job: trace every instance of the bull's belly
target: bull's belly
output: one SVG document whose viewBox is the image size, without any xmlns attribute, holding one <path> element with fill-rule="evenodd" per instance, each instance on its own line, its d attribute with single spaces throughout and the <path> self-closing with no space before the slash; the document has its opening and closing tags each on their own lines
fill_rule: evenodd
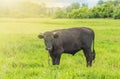
<svg viewBox="0 0 120 79">
<path fill-rule="evenodd" d="M 74 55 L 75 54 L 82 49 L 77 49 L 75 50 L 64 50 L 64 53 L 70 54 Z"/>
</svg>

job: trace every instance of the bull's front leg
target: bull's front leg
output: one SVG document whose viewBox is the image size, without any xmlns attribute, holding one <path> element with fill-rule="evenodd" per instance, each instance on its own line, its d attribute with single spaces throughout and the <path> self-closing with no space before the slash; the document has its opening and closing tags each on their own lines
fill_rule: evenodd
<svg viewBox="0 0 120 79">
<path fill-rule="evenodd" d="M 60 64 L 61 54 L 57 52 L 54 52 L 50 53 L 50 55 L 52 59 L 52 64 L 55 65 L 59 65 Z"/>
<path fill-rule="evenodd" d="M 52 59 L 52 64 L 55 65 L 59 65 L 60 63 L 60 61 L 61 55 L 55 55 L 57 56 L 53 56 Z"/>
</svg>

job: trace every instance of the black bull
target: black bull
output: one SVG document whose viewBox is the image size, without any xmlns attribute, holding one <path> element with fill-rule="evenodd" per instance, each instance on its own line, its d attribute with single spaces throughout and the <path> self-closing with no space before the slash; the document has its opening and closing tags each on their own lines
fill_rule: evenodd
<svg viewBox="0 0 120 79">
<path fill-rule="evenodd" d="M 37 36 L 40 38 L 43 38 L 46 46 L 46 50 L 48 50 L 50 55 L 51 56 L 53 65 L 59 65 L 60 61 L 60 60 L 62 53 L 66 53 L 74 55 L 77 52 L 81 50 L 83 50 L 84 54 L 86 58 L 87 66 L 92 66 L 92 62 L 95 58 L 94 42 L 94 38 L 95 36 L 93 30 L 89 28 L 82 27 L 80 28 L 74 28 L 66 29 L 56 30 L 48 32 L 46 32 Z"/>
</svg>

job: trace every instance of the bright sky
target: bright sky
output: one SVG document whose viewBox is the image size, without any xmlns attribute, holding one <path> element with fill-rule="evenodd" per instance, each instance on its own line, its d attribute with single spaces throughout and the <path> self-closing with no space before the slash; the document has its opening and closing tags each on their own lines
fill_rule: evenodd
<svg viewBox="0 0 120 79">
<path fill-rule="evenodd" d="M 5 7 L 14 7 L 19 4 L 19 2 L 22 0 L 0 0 L 0 6 Z"/>
<path fill-rule="evenodd" d="M 31 1 L 39 3 L 39 2 L 43 2 L 44 3 L 49 7 L 57 7 L 55 6 L 62 7 L 67 6 L 74 2 L 79 2 L 79 3 L 83 2 L 84 3 L 88 3 L 88 6 L 91 7 L 96 5 L 99 0 L 31 0 Z"/>
<path fill-rule="evenodd" d="M 95 4 L 99 1 L 97 0 L 0 0 L 0 5 L 8 6 L 12 6 L 15 5 L 21 1 L 29 1 L 37 3 L 44 3 L 47 5 L 45 6 L 52 7 L 62 7 L 67 6 L 74 2 L 79 2 L 80 3 L 81 2 L 86 3 L 84 2 L 88 3 L 88 6 L 91 7 L 95 5 L 97 5 Z"/>
</svg>

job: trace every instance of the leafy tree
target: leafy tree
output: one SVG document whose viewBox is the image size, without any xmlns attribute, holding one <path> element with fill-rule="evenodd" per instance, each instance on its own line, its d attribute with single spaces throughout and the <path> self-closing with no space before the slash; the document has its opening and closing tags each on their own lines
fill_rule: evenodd
<svg viewBox="0 0 120 79">
<path fill-rule="evenodd" d="M 97 4 L 100 5 L 104 4 L 104 1 L 103 0 L 99 0 Z"/>
<path fill-rule="evenodd" d="M 116 7 L 113 14 L 113 18 L 116 19 L 120 19 L 120 3 L 117 8 Z"/>
<path fill-rule="evenodd" d="M 81 8 L 73 10 L 71 13 L 68 13 L 68 17 L 71 18 L 77 18 L 75 19 L 80 18 L 90 18 L 91 14 L 90 9 L 87 8 L 87 7 L 83 7 Z"/>
<path fill-rule="evenodd" d="M 117 6 L 120 4 L 120 0 L 113 0 L 114 5 Z"/>
<path fill-rule="evenodd" d="M 55 12 L 53 16 L 55 17 L 53 18 L 65 18 L 66 17 L 66 13 L 60 8 L 58 8 Z"/>
<path fill-rule="evenodd" d="M 101 11 L 102 14 L 101 15 L 102 18 L 111 18 L 113 14 L 114 6 L 114 4 L 110 2 L 107 2 L 105 3 L 101 6 L 102 13 Z"/>
<path fill-rule="evenodd" d="M 114 4 L 110 2 L 105 2 L 104 4 L 100 6 L 96 6 L 92 9 L 93 17 L 96 18 L 112 18 L 114 8 Z"/>
<path fill-rule="evenodd" d="M 82 3 L 82 7 L 88 7 L 88 4 L 84 3 Z"/>
<path fill-rule="evenodd" d="M 72 7 L 70 6 L 69 5 L 66 9 L 67 12 L 71 12 L 72 11 Z"/>
<path fill-rule="evenodd" d="M 65 9 L 67 10 L 65 11 L 70 12 L 74 9 L 79 9 L 80 8 L 80 4 L 76 2 L 77 3 L 73 3 Z"/>
<path fill-rule="evenodd" d="M 71 4 L 72 8 L 72 9 L 76 9 L 80 8 L 80 4 L 76 2 L 76 3 Z"/>
<path fill-rule="evenodd" d="M 101 17 L 100 13 L 101 15 L 101 7 L 100 6 L 96 6 L 92 8 L 92 17 L 95 18 L 100 18 Z"/>
</svg>

